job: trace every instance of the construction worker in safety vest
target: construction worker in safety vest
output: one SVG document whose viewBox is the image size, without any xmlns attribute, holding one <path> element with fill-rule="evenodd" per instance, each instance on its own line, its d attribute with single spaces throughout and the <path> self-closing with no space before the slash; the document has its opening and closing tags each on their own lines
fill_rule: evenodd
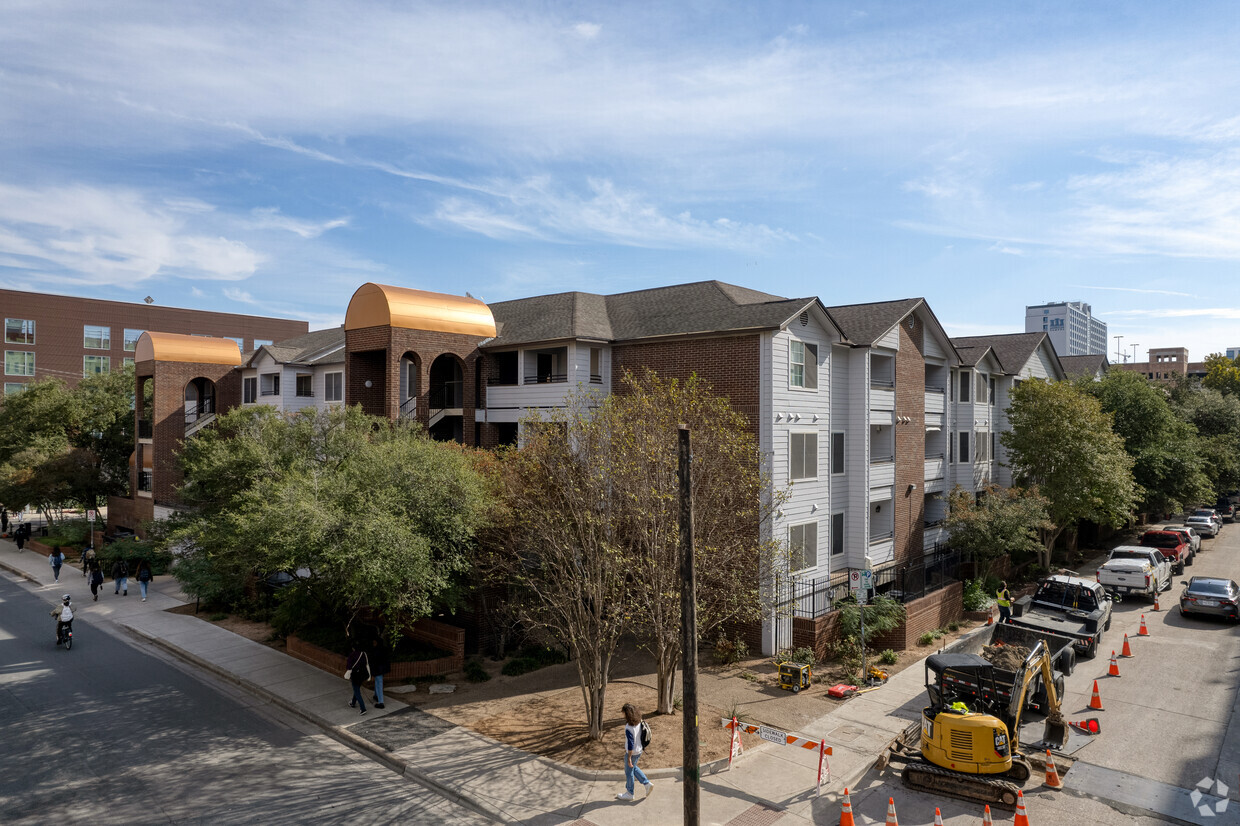
<svg viewBox="0 0 1240 826">
<path fill-rule="evenodd" d="M 1011 618 L 1011 598 L 1006 582 L 1002 582 L 1000 587 L 997 592 L 997 604 L 1000 616 L 1000 622 L 1005 622 Z"/>
</svg>

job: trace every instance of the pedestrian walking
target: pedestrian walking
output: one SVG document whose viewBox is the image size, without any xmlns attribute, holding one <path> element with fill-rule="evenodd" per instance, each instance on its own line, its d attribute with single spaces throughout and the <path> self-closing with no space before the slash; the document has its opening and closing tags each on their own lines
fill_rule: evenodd
<svg viewBox="0 0 1240 826">
<path fill-rule="evenodd" d="M 350 708 L 360 707 L 360 712 L 363 716 L 367 713 L 361 688 L 370 677 L 368 656 L 358 643 L 354 643 L 346 661 L 346 669 L 345 676 L 350 680 L 353 690 L 352 698 L 349 704 Z"/>
<path fill-rule="evenodd" d="M 150 562 L 144 559 L 139 562 L 136 575 L 140 588 L 142 596 L 141 601 L 147 601 L 148 587 L 154 578 Z"/>
<path fill-rule="evenodd" d="M 0 508 L 0 533 L 8 533 L 9 520 L 6 508 Z"/>
<path fill-rule="evenodd" d="M 1004 580 L 1001 584 L 997 592 L 997 604 L 999 611 L 1001 623 L 1008 621 L 1011 617 L 1011 596 L 1006 582 Z"/>
<path fill-rule="evenodd" d="M 26 539 L 23 529 L 23 526 L 19 525 L 17 529 L 15 529 L 14 536 L 14 540 L 20 553 L 23 551 Z"/>
<path fill-rule="evenodd" d="M 65 560 L 65 557 L 59 545 L 55 545 L 52 551 L 49 555 L 48 559 L 54 575 L 54 582 L 58 583 L 60 572 Z"/>
<path fill-rule="evenodd" d="M 99 590 L 104 581 L 104 576 L 98 559 L 92 559 L 89 564 L 89 576 L 88 580 L 94 601 L 98 601 L 98 596 Z"/>
<path fill-rule="evenodd" d="M 384 675 L 391 671 L 391 647 L 389 642 L 381 632 L 376 631 L 373 638 L 373 642 L 368 651 L 368 662 L 374 681 L 375 690 L 373 697 L 376 709 L 385 709 L 383 690 Z"/>
<path fill-rule="evenodd" d="M 96 559 L 96 553 L 92 546 L 87 546 L 82 553 L 82 567 L 84 577 L 89 575 L 90 564 Z"/>
<path fill-rule="evenodd" d="M 626 720 L 625 733 L 626 744 L 625 759 L 626 791 L 615 796 L 620 800 L 634 800 L 635 781 L 641 783 L 645 790 L 645 796 L 649 797 L 653 789 L 653 785 L 637 765 L 643 752 L 642 737 L 643 722 L 641 713 L 632 704 L 626 703 L 621 707 Z"/>
<path fill-rule="evenodd" d="M 127 596 L 127 581 L 129 574 L 129 570 L 127 562 L 123 559 L 117 559 L 112 566 L 111 573 L 115 586 L 114 593 L 119 594 L 123 591 L 125 596 Z"/>
</svg>

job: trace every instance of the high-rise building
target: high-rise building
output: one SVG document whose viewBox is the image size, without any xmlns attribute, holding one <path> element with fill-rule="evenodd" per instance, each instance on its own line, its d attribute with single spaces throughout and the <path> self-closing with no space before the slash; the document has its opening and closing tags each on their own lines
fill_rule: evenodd
<svg viewBox="0 0 1240 826">
<path fill-rule="evenodd" d="M 1240 347 L 1227 347 L 1225 353 L 1227 358 L 1233 360 L 1240 357 Z"/>
<path fill-rule="evenodd" d="M 1107 347 L 1107 325 L 1092 316 L 1090 304 L 1081 302 L 1056 302 L 1040 305 L 1026 306 L 1025 332 L 1042 332 L 1047 333 L 1059 357 L 1098 354 L 1105 354 Z"/>
</svg>

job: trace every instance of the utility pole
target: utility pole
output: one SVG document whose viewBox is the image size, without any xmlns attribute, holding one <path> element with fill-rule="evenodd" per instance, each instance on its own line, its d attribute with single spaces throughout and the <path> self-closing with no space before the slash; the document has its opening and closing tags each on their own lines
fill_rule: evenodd
<svg viewBox="0 0 1240 826">
<path fill-rule="evenodd" d="M 1136 342 L 1129 346 L 1131 346 L 1133 350 L 1132 360 L 1135 365 L 1136 361 L 1137 349 L 1139 345 Z"/>
<path fill-rule="evenodd" d="M 1120 346 L 1120 341 L 1125 336 L 1121 335 L 1117 335 L 1112 337 L 1116 340 L 1116 363 L 1119 364 L 1123 362 L 1123 358 L 1122 353 Z"/>
<path fill-rule="evenodd" d="M 696 584 L 693 533 L 693 496 L 692 492 L 690 431 L 688 425 L 680 424 L 678 430 L 678 442 L 680 510 L 679 517 L 680 528 L 681 608 L 682 613 L 681 636 L 683 680 L 684 687 L 682 735 L 683 755 L 683 825 L 696 826 L 700 823 L 700 763 L 697 682 L 697 658 Z"/>
</svg>

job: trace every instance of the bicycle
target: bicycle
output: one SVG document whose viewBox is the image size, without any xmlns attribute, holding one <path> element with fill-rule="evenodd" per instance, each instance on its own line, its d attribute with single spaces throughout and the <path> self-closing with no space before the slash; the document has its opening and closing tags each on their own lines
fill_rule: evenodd
<svg viewBox="0 0 1240 826">
<path fill-rule="evenodd" d="M 71 650 L 73 641 L 72 620 L 63 624 L 58 624 L 57 635 L 57 645 L 63 645 L 66 650 Z"/>
</svg>

